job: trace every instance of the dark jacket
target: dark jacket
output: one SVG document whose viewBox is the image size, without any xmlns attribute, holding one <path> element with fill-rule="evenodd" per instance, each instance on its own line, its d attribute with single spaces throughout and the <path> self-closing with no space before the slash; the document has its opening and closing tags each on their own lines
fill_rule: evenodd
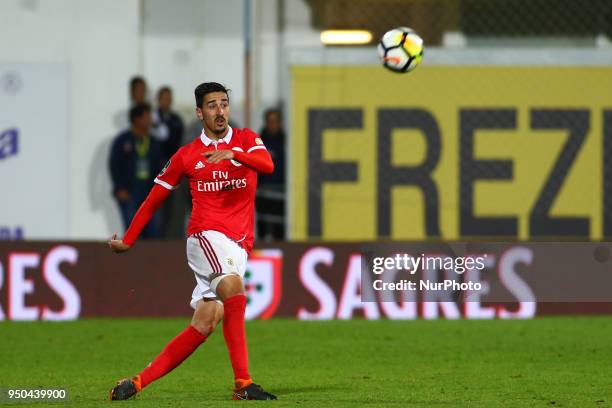
<svg viewBox="0 0 612 408">
<path fill-rule="evenodd" d="M 138 181 L 136 178 L 136 166 L 138 158 L 135 143 L 136 138 L 130 130 L 126 130 L 118 135 L 113 142 L 110 155 L 109 165 L 113 186 L 113 195 L 120 189 L 125 189 L 132 193 Z M 153 181 L 163 166 L 163 156 L 160 143 L 154 139 L 150 137 L 150 144 L 146 156 L 149 162 L 149 178 L 147 181 L 150 189 L 153 185 Z"/>
<path fill-rule="evenodd" d="M 172 156 L 180 147 L 183 139 L 184 129 L 184 125 L 182 119 L 176 113 L 172 112 L 163 113 L 158 110 L 158 114 L 162 122 L 168 127 L 169 133 L 168 139 L 162 143 L 162 151 L 166 160 L 172 157 Z"/>
<path fill-rule="evenodd" d="M 274 172 L 271 174 L 262 174 L 258 175 L 258 185 L 271 185 L 284 186 L 285 182 L 285 133 L 281 130 L 278 134 L 270 135 L 264 127 L 259 134 L 272 158 L 274 163 Z"/>
</svg>

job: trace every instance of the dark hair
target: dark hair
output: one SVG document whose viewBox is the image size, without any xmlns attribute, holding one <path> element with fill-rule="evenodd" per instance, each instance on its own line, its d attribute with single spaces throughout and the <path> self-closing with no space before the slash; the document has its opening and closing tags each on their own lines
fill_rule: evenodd
<svg viewBox="0 0 612 408">
<path fill-rule="evenodd" d="M 229 91 L 226 87 L 219 83 L 213 82 L 208 82 L 198 85 L 195 89 L 195 98 L 197 107 L 202 108 L 204 95 L 215 92 L 223 92 L 227 94 L 229 100 Z"/>
<path fill-rule="evenodd" d="M 151 112 L 151 108 L 150 104 L 146 103 L 139 103 L 132 107 L 129 112 L 129 119 L 131 124 L 133 124 L 137 118 L 141 117 L 144 113 L 149 112 Z"/>
<path fill-rule="evenodd" d="M 136 85 L 140 83 L 146 86 L 146 82 L 144 78 L 141 76 L 135 76 L 131 78 L 130 83 L 130 93 L 132 94 Z"/>
<path fill-rule="evenodd" d="M 172 94 L 172 89 L 168 86 L 162 86 L 158 91 L 157 95 L 158 99 L 163 93 L 167 92 L 171 94 Z"/>
<path fill-rule="evenodd" d="M 271 114 L 277 114 L 282 120 L 282 114 L 280 109 L 278 108 L 269 108 L 265 110 L 263 116 L 264 121 L 266 121 Z"/>
</svg>

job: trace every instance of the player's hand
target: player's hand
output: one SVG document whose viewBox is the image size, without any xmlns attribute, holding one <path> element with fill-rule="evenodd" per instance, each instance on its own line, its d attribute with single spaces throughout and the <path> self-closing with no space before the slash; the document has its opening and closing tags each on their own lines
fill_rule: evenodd
<svg viewBox="0 0 612 408">
<path fill-rule="evenodd" d="M 203 154 L 207 157 L 208 157 L 207 162 L 208 163 L 214 163 L 212 164 L 218 163 L 223 160 L 230 160 L 234 159 L 234 154 L 232 150 L 216 150 L 214 151 L 208 151 Z"/>
<path fill-rule="evenodd" d="M 128 251 L 131 247 L 130 245 L 124 243 L 122 239 L 117 239 L 117 234 L 115 233 L 108 242 L 108 244 L 112 251 L 116 253 L 120 253 Z"/>
</svg>

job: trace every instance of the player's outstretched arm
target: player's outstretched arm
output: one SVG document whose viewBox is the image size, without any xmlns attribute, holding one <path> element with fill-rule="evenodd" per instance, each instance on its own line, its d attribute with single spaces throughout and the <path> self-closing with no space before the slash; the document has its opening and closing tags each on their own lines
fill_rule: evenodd
<svg viewBox="0 0 612 408">
<path fill-rule="evenodd" d="M 212 163 L 217 163 L 223 160 L 235 160 L 251 168 L 259 173 L 269 174 L 273 172 L 274 168 L 274 164 L 268 151 L 264 149 L 260 149 L 249 153 L 229 150 L 223 150 L 209 151 L 204 153 L 208 158 L 207 162 Z"/>
<path fill-rule="evenodd" d="M 143 229 L 150 220 L 154 213 L 159 208 L 169 195 L 171 191 L 157 184 L 156 183 L 145 200 L 142 204 L 132 220 L 128 229 L 123 239 L 116 239 L 116 233 L 108 242 L 109 246 L 114 252 L 118 253 L 125 252 L 131 248 Z"/>
</svg>

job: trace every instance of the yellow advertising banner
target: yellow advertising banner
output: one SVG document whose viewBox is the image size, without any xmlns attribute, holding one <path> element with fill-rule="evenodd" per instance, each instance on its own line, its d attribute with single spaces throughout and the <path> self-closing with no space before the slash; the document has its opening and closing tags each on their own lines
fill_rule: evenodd
<svg viewBox="0 0 612 408">
<path fill-rule="evenodd" d="M 478 66 L 424 66 L 409 74 L 394 74 L 376 66 L 297 66 L 292 68 L 290 211 L 290 232 L 293 239 L 355 240 L 500 239 L 602 239 L 612 235 L 612 67 Z"/>
</svg>

